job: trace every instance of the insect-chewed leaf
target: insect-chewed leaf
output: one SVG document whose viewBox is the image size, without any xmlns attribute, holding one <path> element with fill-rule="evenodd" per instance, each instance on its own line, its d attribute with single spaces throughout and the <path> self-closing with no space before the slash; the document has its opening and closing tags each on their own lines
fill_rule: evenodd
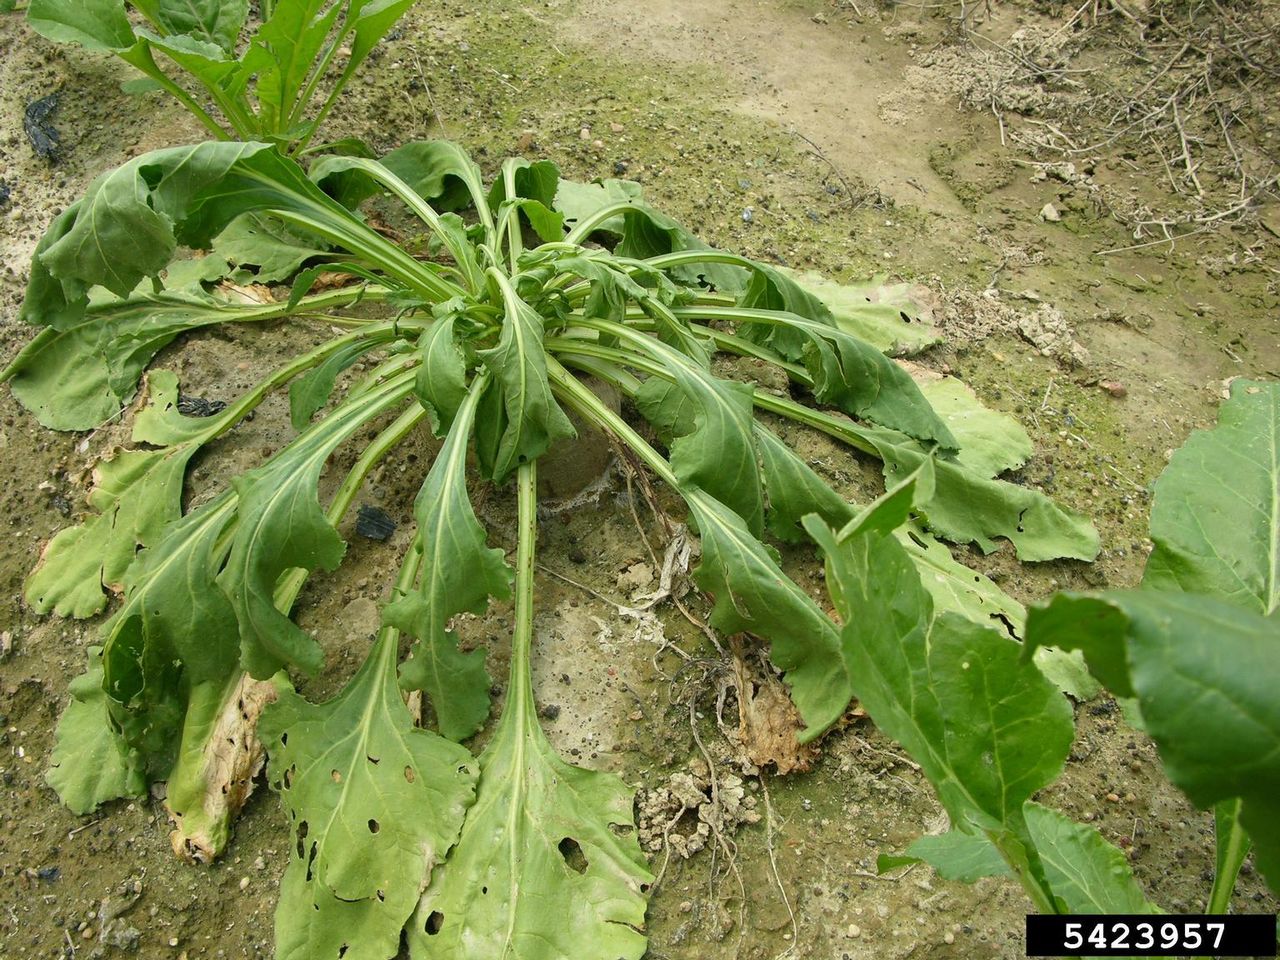
<svg viewBox="0 0 1280 960">
<path fill-rule="evenodd" d="M 423 551 L 421 581 L 417 589 L 385 607 L 384 622 L 420 639 L 401 668 L 402 686 L 427 691 L 442 735 L 457 742 L 475 733 L 488 715 L 490 681 L 485 669 L 485 651 L 459 652 L 457 636 L 446 629 L 449 619 L 459 612 L 482 612 L 491 596 L 508 597 L 511 574 L 500 549 L 486 547 L 485 531 L 475 515 L 466 490 L 467 449 L 479 396 L 478 389 L 472 391 L 458 411 L 445 442 L 428 475 L 414 506 L 419 530 L 416 548 Z"/>
<path fill-rule="evenodd" d="M 82 200 L 73 227 L 40 254 L 40 260 L 54 276 L 104 286 L 120 297 L 127 296 L 143 277 L 155 275 L 171 261 L 178 247 L 173 228 L 200 191 L 222 179 L 235 164 L 268 149 L 265 144 L 241 144 L 217 142 L 188 147 L 170 148 L 143 155 L 95 179 Z M 237 209 L 218 224 L 219 228 L 241 211 Z"/>
<path fill-rule="evenodd" d="M 917 482 L 914 475 L 838 534 L 813 517 L 805 525 L 824 552 L 829 590 L 844 621 L 841 640 L 853 692 L 881 730 L 901 743 L 922 767 L 957 827 L 1023 835 L 1022 804 L 1061 772 L 1073 737 L 1072 708 L 1031 663 L 1020 662 L 1021 646 L 1007 636 L 950 613 L 934 616 L 933 604 L 903 546 L 879 518 L 887 510 L 900 517 L 894 497 Z"/>
<path fill-rule="evenodd" d="M 1078 914 L 1150 914 L 1163 912 L 1149 901 L 1134 878 L 1130 863 L 1122 851 L 1106 841 L 1095 827 L 1077 823 L 1057 811 L 1029 801 L 1024 808 L 1027 827 L 1038 852 L 1048 881 L 1063 913 Z"/>
<path fill-rule="evenodd" d="M 76 814 L 88 813 L 101 803 L 124 796 L 136 796 L 144 793 L 147 786 L 145 775 L 128 746 L 112 726 L 104 690 L 100 647 L 89 647 L 89 669 L 70 683 L 71 700 L 58 723 L 55 745 L 46 778 L 64 804 Z"/>
<path fill-rule="evenodd" d="M 513 692 L 492 741 L 480 758 L 480 779 L 474 806 L 469 810 L 456 848 L 431 878 L 409 927 L 410 953 L 415 958 L 483 957 L 487 960 L 583 960 L 587 957 L 636 960 L 645 952 L 644 928 L 646 896 L 651 879 L 638 843 L 633 814 L 633 792 L 614 775 L 571 766 L 559 759 L 536 723 L 531 700 L 520 702 Z"/>
<path fill-rule="evenodd" d="M 553 207 L 564 215 L 566 225 L 571 227 L 581 220 L 609 205 L 620 202 L 638 201 L 642 196 L 642 186 L 634 181 L 607 179 L 600 182 L 584 183 L 563 179 L 558 182 Z M 621 234 L 626 226 L 620 215 L 602 223 L 598 229 L 603 232 Z"/>
<path fill-rule="evenodd" d="M 653 342 L 657 356 L 668 359 L 668 369 L 676 379 L 675 384 L 657 376 L 648 378 L 634 397 L 641 414 L 669 441 L 671 466 L 683 483 L 699 487 L 736 512 L 753 534 L 758 536 L 763 530 L 764 506 L 756 447 L 751 385 L 715 378 L 671 349 Z"/>
<path fill-rule="evenodd" d="M 1145 572 L 1143 586 L 1208 594 L 1266 615 L 1280 608 L 1280 384 L 1237 380 L 1232 383 L 1231 398 L 1222 405 L 1218 426 L 1208 431 L 1196 431 L 1174 455 L 1155 485 L 1150 524 L 1154 547 Z"/>
<path fill-rule="evenodd" d="M 386 960 L 396 955 L 403 929 L 433 868 L 440 864 L 458 836 L 475 788 L 476 771 L 469 752 L 431 732 L 415 728 L 395 679 L 395 634 L 384 630 L 358 672 L 335 699 L 316 705 L 289 691 L 264 712 L 259 729 L 270 754 L 270 776 L 291 816 L 294 847 L 276 913 L 277 956 L 282 960 L 311 960 L 342 957 L 346 960 Z"/>
<path fill-rule="evenodd" d="M 345 552 L 345 544 L 319 506 L 317 490 L 320 474 L 330 454 L 368 421 L 406 398 L 413 382 L 403 373 L 343 404 L 262 465 L 232 481 L 239 498 L 236 533 L 218 583 L 235 610 L 241 639 L 241 660 L 245 670 L 258 679 L 266 679 L 287 664 L 315 673 L 323 662 L 323 653 L 315 641 L 275 606 L 275 588 L 280 575 L 292 568 L 336 570 Z"/>
<path fill-rule="evenodd" d="M 614 251 L 618 256 L 646 259 L 664 254 L 693 250 L 708 250 L 712 249 L 673 219 L 637 201 L 634 206 L 624 212 L 622 236 Z M 712 262 L 682 265 L 670 269 L 670 273 L 682 282 L 691 285 L 708 284 L 718 292 L 737 296 L 744 288 L 749 277 L 741 267 Z"/>
<path fill-rule="evenodd" d="M 522 463 L 536 459 L 556 440 L 576 436 L 576 431 L 552 395 L 546 372 L 546 360 L 543 345 L 544 325 L 541 316 L 519 297 L 504 281 L 503 296 L 505 313 L 499 344 L 478 354 L 494 375 L 495 387 L 500 385 L 506 417 L 506 424 L 492 453 L 491 475 L 499 483 Z"/>
<path fill-rule="evenodd" d="M 1034 454 L 1034 446 L 1026 431 L 1015 418 L 986 407 L 963 381 L 952 377 L 944 377 L 908 362 L 907 366 L 921 393 L 950 429 L 960 448 L 954 461 L 971 472 L 987 478 L 1021 467 Z"/>
<path fill-rule="evenodd" d="M 1000 589 L 990 578 L 956 561 L 948 548 L 925 531 L 919 523 L 913 520 L 897 530 L 896 535 L 919 572 L 922 583 L 931 596 L 935 612 L 952 611 L 977 623 L 1022 637 L 1027 612 L 1021 604 Z M 760 452 L 761 469 L 769 497 L 769 529 L 778 538 L 792 542 L 805 538 L 799 523 L 812 513 L 837 530 L 855 516 L 856 507 L 838 494 L 773 433 L 757 423 L 757 446 Z M 1080 700 L 1092 699 L 1100 691 L 1078 654 L 1067 654 L 1057 649 L 1045 648 L 1037 652 L 1036 663 L 1061 690 Z"/>
<path fill-rule="evenodd" d="M 237 283 L 251 282 L 264 284 L 285 281 L 294 275 L 306 261 L 327 255 L 329 247 L 318 237 L 306 236 L 299 230 L 259 213 L 247 213 L 233 220 L 213 241 L 212 254 L 238 270 L 233 276 Z"/>
<path fill-rule="evenodd" d="M 812 740 L 840 718 L 853 696 L 844 666 L 838 629 L 811 598 L 783 573 L 768 548 L 753 535 L 738 515 L 711 496 L 695 487 L 680 490 L 691 510 L 702 541 L 702 561 L 693 574 L 700 588 L 714 595 L 715 605 L 710 619 L 713 626 L 726 633 L 750 632 L 770 641 L 770 660 L 786 673 L 784 679 L 807 727 L 800 737 L 802 743 Z"/>
<path fill-rule="evenodd" d="M 447 211 L 462 208 L 485 196 L 479 168 L 461 147 L 449 141 L 413 141 L 388 153 L 379 162 L 437 209 Z M 380 189 L 376 181 L 358 164 L 354 164 L 341 157 L 325 157 L 317 161 L 310 170 L 311 177 L 327 191 L 345 205 L 353 209 Z"/>
</svg>

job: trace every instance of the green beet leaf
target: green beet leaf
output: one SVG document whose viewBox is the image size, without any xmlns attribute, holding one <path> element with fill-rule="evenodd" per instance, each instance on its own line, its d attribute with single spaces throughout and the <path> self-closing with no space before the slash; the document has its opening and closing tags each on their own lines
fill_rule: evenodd
<svg viewBox="0 0 1280 960">
<path fill-rule="evenodd" d="M 448 435 L 417 498 L 418 543 L 424 572 L 419 587 L 384 608 L 384 622 L 420 639 L 401 668 L 402 686 L 427 692 L 442 736 L 459 742 L 476 732 L 488 715 L 490 679 L 486 671 L 484 650 L 461 653 L 457 636 L 446 628 L 450 618 L 461 612 L 482 613 L 490 596 L 508 597 L 511 573 L 500 549 L 487 547 L 485 533 L 472 508 L 466 486 L 467 448 L 481 391 L 473 389 L 457 412 Z"/>
<path fill-rule="evenodd" d="M 72 698 L 58 723 L 55 744 L 46 778 L 63 803 L 76 814 L 87 814 L 104 802 L 126 796 L 140 796 L 146 792 L 147 781 L 130 748 L 111 725 L 103 683 L 101 647 L 89 647 L 89 666 L 86 672 L 72 681 L 69 688 Z"/>
<path fill-rule="evenodd" d="M 475 804 L 468 813 L 457 847 L 432 877 L 409 927 L 410 955 L 423 958 L 480 956 L 508 960 L 578 960 L 587 948 L 592 956 L 637 960 L 644 952 L 645 893 L 652 880 L 639 849 L 632 811 L 634 793 L 613 775 L 570 766 L 555 756 L 530 711 L 517 711 L 509 704 L 489 746 L 480 757 L 480 777 Z"/>
<path fill-rule="evenodd" d="M 903 516 L 902 496 L 919 482 L 914 474 L 838 533 L 814 517 L 805 526 L 824 551 L 829 591 L 845 623 L 841 639 L 852 691 L 882 731 L 900 742 L 921 765 L 958 830 L 986 833 L 1008 862 L 1023 867 L 1034 886 L 1044 886 L 1023 823 L 1022 805 L 1062 771 L 1074 731 L 1069 704 L 1031 664 L 1020 662 L 1020 646 L 1003 634 L 951 613 L 934 614 L 933 604 L 906 552 L 891 530 Z"/>
<path fill-rule="evenodd" d="M 314 640 L 275 606 L 275 587 L 280 576 L 291 568 L 336 570 L 346 546 L 318 503 L 317 486 L 324 464 L 334 450 L 373 417 L 406 399 L 413 383 L 407 375 L 400 375 L 345 403 L 262 466 L 233 480 L 238 496 L 237 527 L 226 564 L 216 580 L 234 608 L 239 625 L 244 668 L 257 679 L 266 679 L 287 664 L 315 673 L 323 662 L 322 652 Z"/>
<path fill-rule="evenodd" d="M 1280 608 L 1280 384 L 1236 379 L 1231 386 L 1231 398 L 1222 405 L 1218 426 L 1211 430 L 1195 432 L 1173 456 L 1154 486 L 1150 528 L 1155 546 L 1149 559 L 1143 582 L 1145 587 L 1206 594 L 1267 615 Z"/>
<path fill-rule="evenodd" d="M 1025 809 L 1026 822 L 1061 912 L 1075 914 L 1150 914 L 1163 912 L 1149 901 L 1136 881 L 1127 858 L 1122 851 L 1106 841 L 1096 828 L 1075 822 L 1057 811 L 1033 802 L 1027 802 Z"/>
<path fill-rule="evenodd" d="M 416 729 L 395 680 L 395 632 L 383 630 L 361 669 L 332 701 L 314 705 L 288 690 L 265 712 L 260 729 L 270 754 L 270 776 L 290 814 L 294 850 L 284 879 L 276 915 L 277 957 L 284 960 L 342 956 L 348 960 L 388 960 L 396 955 L 404 925 L 417 904 L 418 894 L 457 838 L 474 791 L 476 772 L 468 751 L 428 731 Z"/>
<path fill-rule="evenodd" d="M 495 385 L 501 388 L 507 422 L 493 451 L 492 476 L 498 483 L 509 476 L 520 464 L 534 460 L 548 449 L 554 441 L 576 435 L 574 428 L 552 396 L 547 378 L 545 357 L 541 345 L 544 330 L 542 318 L 518 296 L 504 278 L 497 281 L 506 311 L 500 338 L 496 346 L 478 353 L 493 374 Z"/>
<path fill-rule="evenodd" d="M 986 836 L 952 830 L 938 835 L 925 835 L 912 842 L 903 855 L 882 855 L 877 858 L 877 869 L 879 873 L 925 861 L 944 879 L 968 883 L 990 876 L 1009 876 L 1011 871 L 999 851 Z"/>
</svg>

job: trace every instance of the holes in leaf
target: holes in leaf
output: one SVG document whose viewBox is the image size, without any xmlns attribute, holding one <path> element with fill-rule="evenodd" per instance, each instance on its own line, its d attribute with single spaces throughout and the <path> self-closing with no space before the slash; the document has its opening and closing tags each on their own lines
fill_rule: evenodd
<svg viewBox="0 0 1280 960">
<path fill-rule="evenodd" d="M 481 891 L 482 895 L 487 895 L 488 891 L 488 889 L 487 884 L 486 886 L 482 886 Z"/>
<path fill-rule="evenodd" d="M 314 879 L 313 868 L 318 852 L 318 844 L 312 842 L 307 858 L 306 881 L 310 882 Z"/>
<path fill-rule="evenodd" d="M 280 741 L 282 746 L 287 746 L 288 740 L 288 733 L 287 731 L 281 734 Z"/>
<path fill-rule="evenodd" d="M 634 826 L 627 824 L 611 823 L 608 825 L 610 830 L 615 836 L 624 837 L 628 836 L 634 832 Z"/>
<path fill-rule="evenodd" d="M 370 818 L 367 823 L 369 831 L 373 834 L 377 834 L 380 830 L 380 824 L 376 819 Z"/>
<path fill-rule="evenodd" d="M 344 944 L 338 949 L 337 957 L 341 960 L 345 956 L 349 949 L 349 945 Z"/>
<path fill-rule="evenodd" d="M 385 902 L 385 892 L 382 890 L 377 890 L 375 895 L 380 903 Z"/>
<path fill-rule="evenodd" d="M 407 782 L 411 784 L 415 782 L 417 776 L 411 766 L 406 765 L 404 769 L 404 776 Z"/>
<path fill-rule="evenodd" d="M 568 866 L 578 874 L 584 874 L 588 866 L 588 862 L 578 842 L 570 837 L 565 837 L 558 845 L 558 850 Z"/>
<path fill-rule="evenodd" d="M 375 757 L 371 756 L 367 756 L 366 758 L 368 762 L 376 766 L 380 763 L 380 758 Z"/>
<path fill-rule="evenodd" d="M 442 929 L 444 922 L 444 915 L 439 911 L 433 911 L 428 917 L 425 923 L 424 928 L 425 933 L 432 936 L 437 935 Z"/>
<path fill-rule="evenodd" d="M 900 316 L 903 321 L 907 323 L 912 322 L 912 318 L 904 311 L 900 311 Z"/>
<path fill-rule="evenodd" d="M 648 894 L 650 890 L 652 885 L 648 883 L 641 883 L 639 889 L 642 894 Z"/>
<path fill-rule="evenodd" d="M 331 778 L 334 783 L 340 783 L 342 780 L 342 775 L 340 771 L 336 769 L 332 769 L 330 774 Z"/>
<path fill-rule="evenodd" d="M 303 859 L 306 855 L 306 848 L 305 843 L 309 830 L 309 825 L 307 821 L 303 820 L 299 825 L 297 835 L 297 855 L 299 859 Z"/>
</svg>

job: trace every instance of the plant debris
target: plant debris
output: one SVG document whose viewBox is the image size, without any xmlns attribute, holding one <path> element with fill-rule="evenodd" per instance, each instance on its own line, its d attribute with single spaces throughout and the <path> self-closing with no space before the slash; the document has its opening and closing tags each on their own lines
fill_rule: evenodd
<svg viewBox="0 0 1280 960">
<path fill-rule="evenodd" d="M 379 508 L 363 504 L 358 510 L 356 527 L 357 533 L 369 539 L 380 541 L 387 541 L 396 529 L 396 522 L 384 511 Z"/>
<path fill-rule="evenodd" d="M 54 93 L 27 104 L 24 111 L 23 129 L 36 155 L 52 163 L 58 161 L 61 142 L 60 135 L 53 125 L 51 119 L 58 106 L 60 94 Z"/>
</svg>

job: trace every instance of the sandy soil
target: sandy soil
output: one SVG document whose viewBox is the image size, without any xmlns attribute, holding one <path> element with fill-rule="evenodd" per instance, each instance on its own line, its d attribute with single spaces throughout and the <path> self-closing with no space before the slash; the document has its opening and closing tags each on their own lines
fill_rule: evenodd
<svg viewBox="0 0 1280 960">
<path fill-rule="evenodd" d="M 884 12 L 817 0 L 709 0 L 703 3 L 552 0 L 539 4 L 423 2 L 355 83 L 329 132 L 364 136 L 383 149 L 416 137 L 449 135 L 473 149 L 489 173 L 507 152 L 554 159 L 569 177 L 611 176 L 623 164 L 655 202 L 716 245 L 846 279 L 884 273 L 926 284 L 948 341 L 925 362 L 964 377 L 990 405 L 1019 416 L 1037 443 L 1037 455 L 1019 478 L 1095 516 L 1105 547 L 1097 564 L 1018 565 L 1007 550 L 986 557 L 957 552 L 1024 602 L 1060 588 L 1134 585 L 1146 555 L 1146 487 L 1192 428 L 1211 424 L 1226 377 L 1280 375 L 1280 314 L 1274 269 L 1240 252 L 1257 246 L 1237 230 L 1101 256 L 1135 241 L 1101 209 L 1086 177 L 1041 175 L 1001 142 L 1001 118 L 961 107 L 949 60 L 927 57 L 946 31 L 925 9 Z M 967 887 L 939 880 L 923 867 L 877 877 L 874 859 L 939 826 L 939 809 L 919 772 L 863 720 L 827 738 L 812 772 L 781 777 L 745 769 L 716 721 L 716 698 L 731 672 L 682 616 L 664 610 L 655 627 L 621 617 L 617 606 L 646 588 L 653 561 L 638 537 L 626 486 L 612 474 L 596 498 L 544 522 L 535 671 L 552 739 L 579 763 L 615 770 L 642 789 L 641 808 L 662 811 L 663 789 L 743 778 L 741 809 L 716 823 L 726 837 L 683 859 L 688 842 L 652 852 L 660 880 L 650 909 L 651 957 L 1016 958 L 1026 901 L 1017 887 L 994 880 Z M 89 438 L 49 433 L 0 390 L 0 493 L 10 544 L 0 555 L 0 623 L 15 648 L 0 668 L 0 954 L 9 957 L 269 957 L 274 890 L 287 858 L 287 826 L 274 796 L 262 788 L 249 804 L 227 858 L 204 869 L 173 860 L 160 802 L 117 803 L 85 819 L 63 810 L 41 778 L 55 721 L 98 625 L 40 620 L 22 606 L 21 585 L 43 541 L 83 511 L 86 466 L 120 437 L 108 430 Z M 49 221 L 99 173 L 142 151 L 199 136 L 172 104 L 120 94 L 124 67 L 42 42 L 14 15 L 0 17 L 0 176 L 11 193 L 0 206 L 0 359 L 8 359 L 29 336 L 14 320 L 32 248 Z M 1162 781 L 1155 752 L 1105 700 L 1080 706 L 1073 761 L 1051 800 L 1127 847 L 1150 895 L 1169 910 L 1199 909 L 1212 871 L 1212 826 Z M 377 626 L 377 610 L 409 535 L 410 503 L 432 445 L 426 439 L 402 449 L 362 495 L 402 523 L 388 544 L 354 538 L 343 570 L 310 584 L 298 607 L 329 653 L 325 673 L 305 689 L 316 698 L 333 693 L 359 661 Z M 274 329 L 193 335 L 158 357 L 193 393 L 228 400 L 270 363 L 285 331 Z M 191 483 L 197 491 L 286 438 L 287 413 L 279 402 L 196 464 Z M 56 165 L 36 159 L 21 130 L 24 105 L 57 90 L 63 149 Z M 851 497 L 873 493 L 874 469 L 814 436 L 791 436 L 810 458 L 831 462 Z M 511 611 L 498 606 L 461 629 L 493 650 L 492 674 L 501 676 Z M 1133 193 L 1161 188 L 1106 154 L 1087 177 Z M 496 493 L 481 508 L 495 542 L 510 547 L 514 528 L 510 498 Z M 1240 908 L 1276 909 L 1247 866 L 1235 901 Z M 1007 32 L 1042 19 L 1018 6 L 998 7 L 992 29 Z M 814 556 L 798 549 L 785 558 L 800 583 L 816 587 Z M 661 533 L 641 504 L 640 524 L 660 555 Z M 1046 203 L 1062 213 L 1056 222 L 1039 217 Z"/>
</svg>

